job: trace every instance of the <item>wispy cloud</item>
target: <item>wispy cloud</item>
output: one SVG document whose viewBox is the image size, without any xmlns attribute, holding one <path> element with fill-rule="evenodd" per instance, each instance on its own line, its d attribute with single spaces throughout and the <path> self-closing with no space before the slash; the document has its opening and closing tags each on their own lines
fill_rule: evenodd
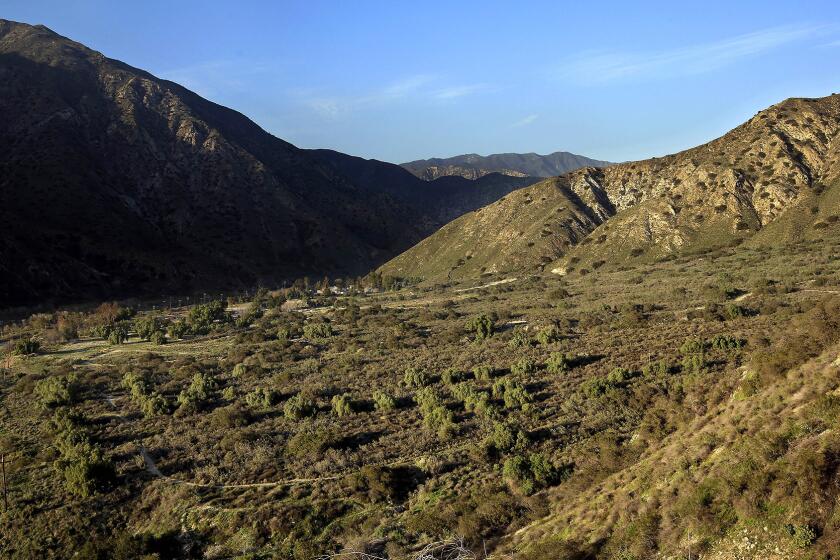
<svg viewBox="0 0 840 560">
<path fill-rule="evenodd" d="M 531 124 L 537 120 L 539 116 L 538 114 L 531 114 L 515 122 L 510 126 L 513 128 L 522 127 Z"/>
<path fill-rule="evenodd" d="M 824 47 L 840 47 L 840 40 L 835 40 L 829 42 L 822 45 Z"/>
<path fill-rule="evenodd" d="M 770 28 L 713 42 L 666 50 L 646 52 L 592 51 L 583 52 L 567 60 L 560 70 L 561 78 L 579 83 L 592 84 L 634 78 L 657 78 L 698 74 L 715 70 L 751 56 L 755 56 L 779 47 L 814 36 L 824 30 L 826 26 L 804 25 L 792 25 Z"/>
<path fill-rule="evenodd" d="M 407 99 L 429 102 L 451 101 L 489 90 L 487 84 L 446 84 L 441 77 L 425 74 L 418 74 L 405 77 L 377 89 L 352 95 L 337 96 L 325 95 L 321 92 L 300 90 L 292 93 L 306 106 L 323 117 L 331 118 L 363 108 L 372 107 Z"/>
<path fill-rule="evenodd" d="M 487 89 L 487 84 L 471 84 L 469 85 L 462 85 L 446 87 L 442 89 L 432 92 L 432 98 L 439 100 L 446 100 L 459 98 L 478 93 Z"/>
</svg>

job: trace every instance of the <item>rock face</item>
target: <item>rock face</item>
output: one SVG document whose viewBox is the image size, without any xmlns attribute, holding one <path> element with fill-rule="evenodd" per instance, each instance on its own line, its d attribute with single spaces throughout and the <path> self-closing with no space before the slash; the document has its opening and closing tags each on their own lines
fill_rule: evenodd
<svg viewBox="0 0 840 560">
<path fill-rule="evenodd" d="M 699 147 L 665 157 L 598 168 L 588 167 L 531 187 L 458 220 L 382 267 L 385 273 L 434 278 L 455 274 L 472 274 L 520 268 L 535 270 L 548 266 L 559 272 L 585 267 L 590 269 L 631 259 L 657 259 L 682 251 L 710 249 L 739 243 L 782 243 L 823 234 L 836 226 L 840 212 L 840 151 L 836 139 L 840 124 L 840 95 L 817 99 L 791 99 L 767 109 L 724 136 Z M 427 248 L 434 246 L 446 261 L 429 266 Z M 514 237 L 497 228 L 501 221 L 518 233 Z M 474 231 L 484 231 L 480 239 L 473 236 Z M 487 257 L 474 259 L 479 252 Z"/>
<path fill-rule="evenodd" d="M 589 166 L 601 167 L 610 165 L 610 162 L 596 160 L 567 152 L 556 152 L 548 155 L 541 155 L 533 153 L 521 154 L 510 153 L 481 156 L 474 154 L 467 154 L 444 159 L 438 158 L 419 160 L 402 164 L 407 169 L 420 178 L 429 181 L 445 176 L 458 176 L 469 179 L 477 179 L 492 172 L 515 177 L 529 176 L 546 178 L 559 175 L 570 171 Z"/>
<path fill-rule="evenodd" d="M 0 224 L 0 307 L 59 299 L 93 299 L 125 294 L 168 293 L 269 282 L 310 274 L 362 274 L 428 235 L 453 216 L 437 208 L 424 210 L 423 199 L 403 190 L 429 191 L 430 185 L 395 165 L 361 161 L 352 178 L 326 159 L 274 137 L 241 114 L 208 101 L 178 85 L 106 57 L 43 27 L 0 20 Z M 490 202 L 482 192 L 466 202 L 454 191 L 436 203 L 457 212 Z"/>
</svg>

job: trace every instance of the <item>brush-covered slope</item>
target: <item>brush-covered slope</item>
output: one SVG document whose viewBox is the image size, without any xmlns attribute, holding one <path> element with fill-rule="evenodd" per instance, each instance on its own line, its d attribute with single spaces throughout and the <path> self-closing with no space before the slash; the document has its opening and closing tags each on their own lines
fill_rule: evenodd
<svg viewBox="0 0 840 560">
<path fill-rule="evenodd" d="M 567 152 L 555 152 L 547 155 L 532 153 L 521 154 L 513 153 L 494 154 L 487 156 L 481 156 L 477 154 L 468 154 L 445 158 L 435 158 L 404 163 L 402 166 L 424 180 L 432 180 L 445 176 L 459 176 L 469 179 L 476 179 L 493 172 L 511 176 L 551 177 L 584 167 L 591 166 L 602 167 L 611 163 Z"/>
<path fill-rule="evenodd" d="M 538 191 L 537 185 L 520 193 L 519 202 L 547 197 L 539 212 L 520 204 L 521 213 L 509 204 L 497 203 L 463 218 L 382 267 L 388 273 L 439 279 L 450 264 L 480 251 L 486 258 L 458 271 L 464 275 L 480 270 L 501 270 L 515 265 L 533 271 L 547 264 L 545 246 L 557 247 L 551 267 L 559 272 L 633 260 L 657 259 L 677 253 L 737 244 L 754 237 L 754 243 L 782 243 L 820 235 L 837 222 L 838 145 L 835 138 L 840 125 L 840 95 L 817 99 L 790 99 L 758 114 L 746 123 L 708 144 L 666 157 L 615 165 L 602 169 L 585 168 L 559 179 L 576 193 L 597 193 L 594 206 L 583 197 L 586 209 L 606 218 L 581 225 L 572 236 L 552 208 L 565 205 L 566 194 L 561 190 Z M 472 243 L 473 231 L 503 219 L 519 232 L 540 223 L 543 243 L 530 238 L 514 263 L 503 256 L 511 250 L 510 237 L 491 230 L 480 238 L 481 248 Z M 426 246 L 450 247 L 441 256 L 445 263 L 429 262 Z"/>
<path fill-rule="evenodd" d="M 514 192 L 486 207 L 462 216 L 448 224 L 410 250 L 392 260 L 382 268 L 386 274 L 403 277 L 460 277 L 522 269 L 532 269 L 555 261 L 569 245 L 576 242 L 615 212 L 600 192 L 584 181 L 572 184 L 567 176 L 545 180 L 525 189 Z"/>
<path fill-rule="evenodd" d="M 767 349 L 753 348 L 749 362 L 710 381 L 704 371 L 679 386 L 665 373 L 659 389 L 665 396 L 647 409 L 637 431 L 623 445 L 633 461 L 616 461 L 614 473 L 585 487 L 572 484 L 549 491 L 543 500 L 551 505 L 545 515 L 515 532 L 505 546 L 520 551 L 519 559 L 586 558 L 584 551 L 599 551 L 593 558 L 681 558 L 691 549 L 697 558 L 713 560 L 785 560 L 795 558 L 833 558 L 826 550 L 837 551 L 840 445 L 837 431 L 840 396 L 837 374 L 840 299 L 817 293 L 822 300 L 807 311 L 787 321 L 777 321 L 768 333 L 772 341 Z M 698 390 L 704 383 L 717 403 L 707 407 L 687 399 L 679 429 L 664 420 L 683 390 Z M 606 411 L 616 404 L 601 396 Z M 562 555 L 572 547 L 580 556 Z M 609 454 L 604 454 L 604 464 L 610 464 Z M 809 290 L 837 294 L 835 290 Z M 819 536 L 821 551 L 814 548 Z"/>
</svg>

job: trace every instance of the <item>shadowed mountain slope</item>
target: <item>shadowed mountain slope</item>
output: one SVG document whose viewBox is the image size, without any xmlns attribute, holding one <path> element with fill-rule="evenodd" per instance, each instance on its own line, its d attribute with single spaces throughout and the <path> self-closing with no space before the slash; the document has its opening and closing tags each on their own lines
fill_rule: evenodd
<svg viewBox="0 0 840 560">
<path fill-rule="evenodd" d="M 52 299 L 91 299 L 126 294 L 160 293 L 249 285 L 311 274 L 362 274 L 425 237 L 464 208 L 472 209 L 491 201 L 483 193 L 472 202 L 453 188 L 455 203 L 427 212 L 422 206 L 423 198 L 404 194 L 400 190 L 430 187 L 397 166 L 361 160 L 352 179 L 321 157 L 272 136 L 240 113 L 208 101 L 178 85 L 106 57 L 44 27 L 0 20 L 0 218 L 4 231 L 0 239 L 0 307 Z"/>
</svg>

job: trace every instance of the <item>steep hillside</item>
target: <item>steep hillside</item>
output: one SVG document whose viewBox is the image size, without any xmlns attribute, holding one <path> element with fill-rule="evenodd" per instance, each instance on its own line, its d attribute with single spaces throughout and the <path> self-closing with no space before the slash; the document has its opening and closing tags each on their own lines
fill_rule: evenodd
<svg viewBox="0 0 840 560">
<path fill-rule="evenodd" d="M 468 154 L 445 158 L 435 158 L 405 163 L 401 165 L 423 180 L 432 180 L 445 176 L 459 176 L 469 179 L 476 179 L 493 172 L 511 176 L 551 177 L 584 167 L 591 166 L 600 167 L 610 165 L 610 162 L 596 160 L 567 152 L 556 152 L 546 155 L 532 153 L 522 154 L 509 153 L 480 156 L 476 154 Z"/>
<path fill-rule="evenodd" d="M 428 235 L 461 212 L 481 206 L 528 181 L 519 179 L 503 185 L 489 179 L 487 188 L 434 189 L 397 166 L 334 154 L 338 158 L 358 160 L 354 168 L 343 171 L 314 152 L 302 150 L 269 134 L 241 114 L 208 101 L 178 85 L 106 57 L 44 27 L 0 20 L 0 219 L 5 227 L 0 240 L 0 307 L 59 299 L 92 299 L 122 295 L 174 293 L 277 281 L 304 275 L 363 274 Z M 433 200 L 435 206 L 428 211 L 423 204 Z M 422 190 L 416 195 L 403 191 Z"/>
<path fill-rule="evenodd" d="M 555 261 L 571 243 L 577 242 L 615 212 L 595 190 L 575 189 L 566 176 L 545 180 L 533 186 L 510 194 L 489 206 L 456 219 L 406 252 L 387 263 L 382 269 L 387 274 L 402 277 L 447 278 L 472 276 L 523 269 L 532 269 Z"/>
<path fill-rule="evenodd" d="M 513 263 L 504 256 L 510 250 L 511 236 L 490 229 L 481 239 L 481 250 L 487 257 L 459 270 L 459 274 L 473 274 L 476 270 L 539 269 L 547 264 L 545 245 L 557 248 L 551 268 L 561 272 L 620 264 L 628 260 L 654 260 L 682 252 L 699 251 L 740 243 L 752 238 L 751 243 L 784 243 L 821 235 L 838 222 L 838 147 L 835 139 L 840 123 L 840 95 L 817 99 L 791 99 L 769 108 L 722 137 L 704 145 L 671 156 L 610 166 L 604 169 L 588 168 L 573 172 L 558 180 L 583 199 L 590 213 L 611 219 L 597 219 L 570 232 L 568 218 L 556 215 L 554 208 L 565 204 L 567 192 L 556 189 L 548 191 L 534 186 L 520 193 L 519 201 L 547 198 L 536 213 L 530 208 L 518 212 L 509 202 L 501 201 L 461 219 L 382 268 L 384 272 L 409 276 L 439 278 L 457 262 L 480 250 L 478 245 L 458 240 L 471 238 L 471 232 L 503 219 L 515 230 L 524 232 L 538 222 L 543 243 L 532 235 Z M 430 264 L 423 257 L 427 246 L 451 246 L 453 251 L 442 253 L 447 262 Z"/>
</svg>

